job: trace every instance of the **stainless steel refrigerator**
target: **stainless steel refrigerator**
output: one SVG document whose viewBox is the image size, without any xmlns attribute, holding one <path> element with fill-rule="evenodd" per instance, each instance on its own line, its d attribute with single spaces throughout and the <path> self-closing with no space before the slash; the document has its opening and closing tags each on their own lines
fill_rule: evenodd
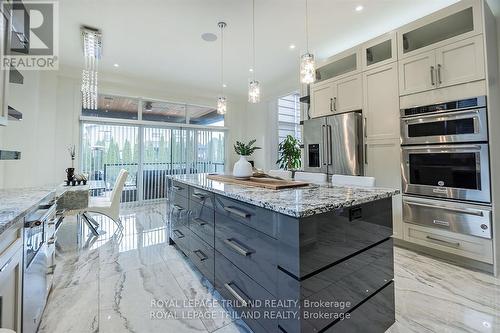
<svg viewBox="0 0 500 333">
<path fill-rule="evenodd" d="M 304 145 L 304 171 L 325 173 L 329 175 L 337 174 L 348 175 L 363 175 L 363 143 L 362 116 L 361 112 L 350 112 L 346 113 L 312 119 L 304 121 L 303 129 Z"/>
</svg>

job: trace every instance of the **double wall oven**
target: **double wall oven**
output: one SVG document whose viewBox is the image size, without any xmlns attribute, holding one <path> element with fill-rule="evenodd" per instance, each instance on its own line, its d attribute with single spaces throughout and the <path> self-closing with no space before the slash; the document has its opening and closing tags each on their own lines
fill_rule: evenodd
<svg viewBox="0 0 500 333">
<path fill-rule="evenodd" d="M 412 108 L 401 109 L 402 181 L 404 197 L 403 202 L 403 218 L 405 222 L 434 227 L 451 231 L 491 239 L 491 209 L 490 172 L 486 96 L 472 98 Z"/>
</svg>

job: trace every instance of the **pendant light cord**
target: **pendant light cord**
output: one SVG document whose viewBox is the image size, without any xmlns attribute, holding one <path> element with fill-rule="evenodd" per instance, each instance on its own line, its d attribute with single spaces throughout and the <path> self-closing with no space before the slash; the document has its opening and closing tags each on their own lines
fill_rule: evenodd
<svg viewBox="0 0 500 333">
<path fill-rule="evenodd" d="M 306 37 L 306 48 L 308 54 L 309 52 L 309 35 L 308 18 L 308 0 L 305 0 L 305 19 Z"/>
<path fill-rule="evenodd" d="M 224 50 L 224 38 L 223 33 L 224 25 L 222 25 L 220 26 L 221 32 L 221 87 L 222 95 L 224 95 L 224 55 L 223 48 Z"/>
<path fill-rule="evenodd" d="M 255 0 L 252 0 L 252 39 L 253 57 L 253 62 L 252 66 L 253 72 L 253 81 L 255 81 L 255 74 L 256 70 L 255 65 Z"/>
</svg>

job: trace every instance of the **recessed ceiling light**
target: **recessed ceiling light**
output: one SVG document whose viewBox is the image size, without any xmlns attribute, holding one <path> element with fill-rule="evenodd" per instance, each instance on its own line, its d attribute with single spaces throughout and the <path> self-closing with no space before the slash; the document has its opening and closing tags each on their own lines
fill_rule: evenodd
<svg viewBox="0 0 500 333">
<path fill-rule="evenodd" d="M 201 36 L 201 38 L 205 41 L 209 42 L 213 42 L 217 40 L 217 35 L 216 35 L 213 33 L 203 33 Z"/>
<path fill-rule="evenodd" d="M 253 72 L 253 68 L 251 68 L 250 67 L 249 72 Z"/>
<path fill-rule="evenodd" d="M 116 67 L 119 67 L 119 64 L 116 63 L 112 66 Z"/>
<path fill-rule="evenodd" d="M 225 88 L 227 87 L 227 84 L 225 84 L 221 85 Z"/>
<path fill-rule="evenodd" d="M 358 11 L 358 12 L 363 10 L 365 8 L 361 5 L 359 5 L 355 7 L 355 10 Z"/>
<path fill-rule="evenodd" d="M 294 44 L 290 44 L 289 47 L 291 49 L 295 49 L 296 47 L 296 45 Z"/>
</svg>

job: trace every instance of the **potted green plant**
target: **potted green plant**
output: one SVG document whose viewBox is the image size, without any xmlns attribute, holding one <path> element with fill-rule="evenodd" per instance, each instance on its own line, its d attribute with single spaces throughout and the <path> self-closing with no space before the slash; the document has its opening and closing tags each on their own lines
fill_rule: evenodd
<svg viewBox="0 0 500 333">
<path fill-rule="evenodd" d="M 233 176 L 246 179 L 252 176 L 253 172 L 252 165 L 248 161 L 246 157 L 252 155 L 254 151 L 261 148 L 253 145 L 257 142 L 254 138 L 247 144 L 241 143 L 243 142 L 237 141 L 234 145 L 235 152 L 241 157 L 235 164 L 233 170 Z"/>
<path fill-rule="evenodd" d="M 300 144 L 299 140 L 290 135 L 288 135 L 280 144 L 279 142 L 278 151 L 279 157 L 276 163 L 277 163 L 280 169 L 289 170 L 293 173 L 301 167 L 301 153 Z"/>
</svg>

